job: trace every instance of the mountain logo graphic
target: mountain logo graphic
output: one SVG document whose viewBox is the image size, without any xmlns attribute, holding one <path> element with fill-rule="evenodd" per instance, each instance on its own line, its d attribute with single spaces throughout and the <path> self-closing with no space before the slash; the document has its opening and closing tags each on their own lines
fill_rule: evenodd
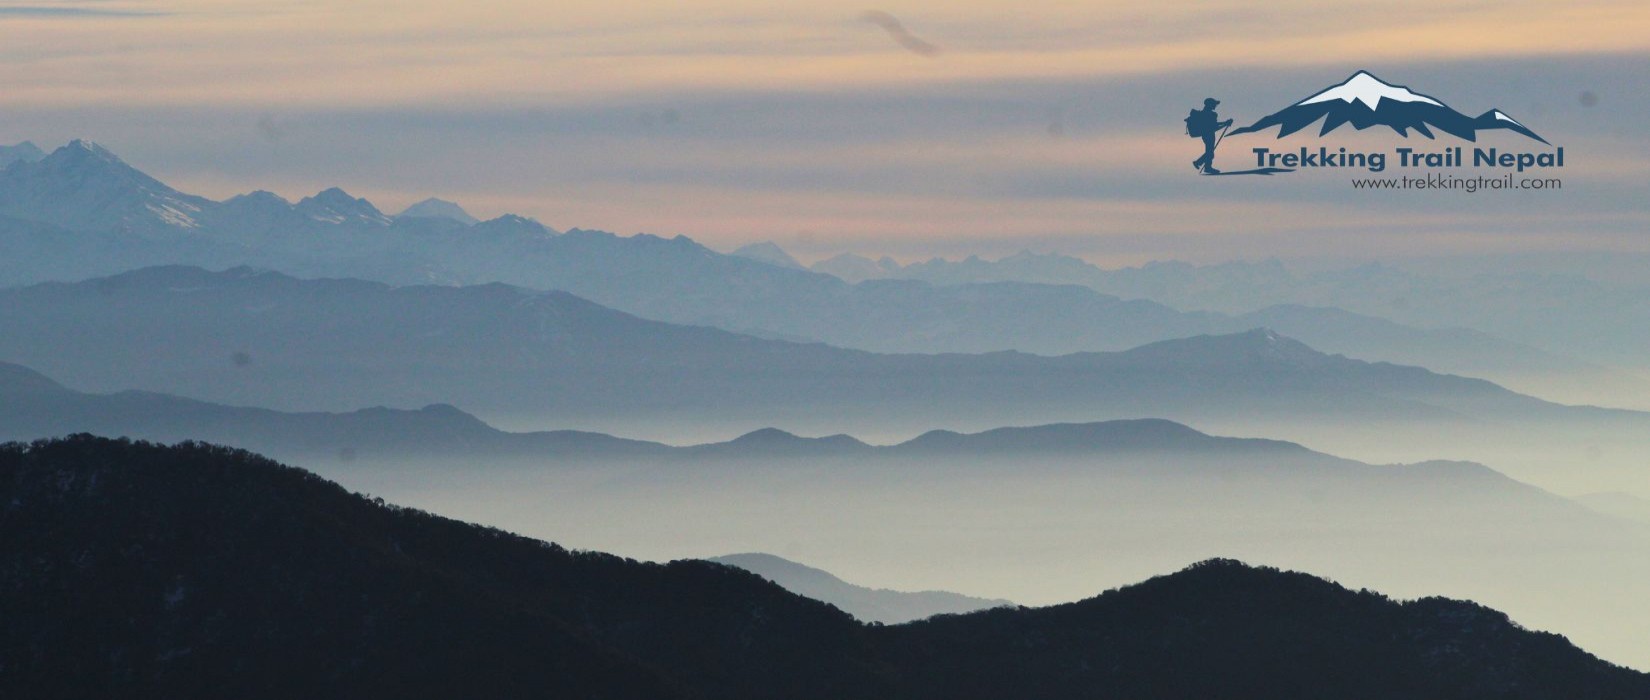
<svg viewBox="0 0 1650 700">
<path fill-rule="evenodd" d="M 1226 137 L 1262 133 L 1275 127 L 1278 140 L 1317 124 L 1319 138 L 1348 125 L 1359 131 L 1383 125 L 1406 139 L 1413 132 L 1434 141 L 1439 132 L 1476 144 L 1480 131 L 1505 129 L 1551 147 L 1551 143 L 1500 109 L 1492 109 L 1474 118 L 1460 112 L 1434 97 L 1385 81 L 1362 69 L 1339 84 L 1333 85 L 1248 125 L 1235 128 L 1233 119 L 1224 119 L 1215 111 L 1221 101 L 1211 97 L 1204 100 L 1202 109 L 1193 109 L 1185 119 L 1186 135 L 1203 140 L 1203 154 L 1191 164 L 1202 175 L 1268 175 L 1291 172 L 1298 167 L 1359 167 L 1378 172 L 1386 168 L 1390 154 L 1401 168 L 1466 168 L 1468 152 L 1462 146 L 1449 146 L 1427 152 L 1411 147 L 1396 148 L 1390 153 L 1353 151 L 1343 147 L 1300 148 L 1298 153 L 1277 152 L 1267 147 L 1252 147 L 1256 168 L 1226 173 L 1213 167 L 1217 149 Z M 1530 167 L 1563 167 L 1563 147 L 1548 153 L 1508 153 L 1493 147 L 1472 148 L 1472 167 L 1509 167 L 1521 172 Z"/>
<path fill-rule="evenodd" d="M 1407 138 L 1411 130 L 1431 140 L 1435 130 L 1475 143 L 1478 131 L 1496 129 L 1510 130 L 1546 144 L 1546 140 L 1499 109 L 1492 109 L 1476 117 L 1470 117 L 1450 107 L 1436 98 L 1412 91 L 1407 87 L 1388 83 L 1365 71 L 1359 71 L 1343 82 L 1317 93 L 1251 124 L 1228 132 L 1232 136 L 1258 132 L 1276 126 L 1280 127 L 1276 138 L 1282 138 L 1322 120 L 1321 137 L 1348 123 L 1359 131 L 1375 126 L 1386 126 Z"/>
</svg>

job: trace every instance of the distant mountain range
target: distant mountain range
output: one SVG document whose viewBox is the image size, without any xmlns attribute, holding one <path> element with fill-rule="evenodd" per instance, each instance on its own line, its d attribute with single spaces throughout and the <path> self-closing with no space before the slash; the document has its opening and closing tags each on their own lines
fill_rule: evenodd
<svg viewBox="0 0 1650 700">
<path fill-rule="evenodd" d="M 730 441 L 682 447 L 580 431 L 513 433 L 499 430 L 454 407 L 437 403 L 414 411 L 379 407 L 340 413 L 294 413 L 217 404 L 142 390 L 96 395 L 72 390 L 26 367 L 0 361 L 0 440 L 28 440 L 86 432 L 168 442 L 194 439 L 246 446 L 290 460 L 390 461 L 416 459 L 508 459 L 544 463 L 554 460 L 668 459 L 675 461 L 769 460 L 802 458 L 867 459 L 1059 454 L 1070 455 L 1151 452 L 1292 458 L 1313 453 L 1297 445 L 1278 441 L 1213 437 L 1170 421 L 1146 419 L 999 429 L 970 434 L 937 429 L 896 445 L 874 446 L 845 435 L 810 439 L 772 428 L 757 430 Z"/>
<path fill-rule="evenodd" d="M 83 279 L 158 264 L 189 264 L 218 268 L 253 265 L 305 276 L 350 277 L 402 284 L 503 282 L 530 288 L 566 291 L 641 317 L 681 324 L 704 325 L 775 339 L 812 341 L 881 352 L 987 352 L 1013 350 L 1045 354 L 1124 349 L 1159 340 L 1243 331 L 1263 324 L 1331 352 L 1493 377 L 1527 373 L 1577 373 L 1588 369 L 1583 363 L 1465 330 L 1421 330 L 1334 309 L 1279 307 L 1248 315 L 1180 311 L 1145 299 L 1171 298 L 1137 293 L 1110 295 L 1071 285 L 1076 279 L 872 280 L 856 285 L 806 270 L 772 243 L 747 246 L 727 256 L 685 238 L 629 237 L 576 229 L 561 235 L 532 220 L 510 215 L 479 223 L 454 202 L 426 199 L 394 217 L 335 187 L 293 204 L 271 192 L 255 192 L 218 202 L 180 192 L 130 166 L 102 146 L 77 140 L 39 159 L 19 159 L 0 178 L 0 285 Z M 920 275 L 889 270 L 883 277 Z"/>
<path fill-rule="evenodd" d="M 1216 560 L 1077 603 L 1034 610 L 1003 609 L 899 626 L 867 627 L 838 611 L 734 568 L 702 562 L 647 564 L 560 547 L 369 500 L 309 474 L 241 452 L 200 445 L 167 448 L 83 437 L 0 449 L 0 494 L 9 546 L 0 551 L 0 616 L 0 694 L 22 697 L 180 697 L 207 694 L 240 697 L 542 697 L 547 689 L 576 698 L 1086 698 L 1103 688 L 1119 697 L 1319 698 L 1324 697 L 1639 698 L 1650 692 L 1650 677 L 1603 663 L 1556 636 L 1526 630 L 1492 609 L 1442 598 L 1400 603 L 1303 575 Z"/>
<path fill-rule="evenodd" d="M 43 157 L 34 157 L 27 144 L 13 148 L 20 154 L 0 172 L 0 214 L 77 231 L 115 232 L 128 235 L 135 241 L 174 242 L 181 239 L 215 243 L 217 247 L 254 243 L 279 247 L 291 245 L 291 239 L 316 230 L 355 231 L 389 228 L 395 221 L 366 200 L 354 197 L 334 186 L 294 204 L 270 192 L 257 191 L 220 202 L 178 191 L 133 167 L 99 144 L 77 139 Z M 439 204 L 427 201 L 414 206 L 412 219 L 426 218 L 418 214 Z M 257 240 L 256 235 L 273 235 L 287 240 Z M 453 229 L 466 224 L 452 220 Z"/>
<path fill-rule="evenodd" d="M 256 262 L 324 273 L 348 271 L 363 275 L 442 281 L 451 275 L 436 261 L 468 246 L 469 231 L 486 231 L 491 245 L 506 248 L 526 246 L 555 232 L 519 216 L 468 225 L 449 207 L 442 216 L 419 216 L 438 204 L 415 205 L 410 217 L 390 217 L 369 202 L 334 186 L 294 203 L 268 191 L 255 191 L 220 202 L 179 191 L 135 168 L 104 147 L 78 139 L 39 158 L 22 145 L 0 174 L 0 249 L 22 253 L 0 258 L 0 283 L 82 278 L 160 263 L 237 264 Z"/>
<path fill-rule="evenodd" d="M 1569 261 L 1562 272 L 1537 273 L 1516 271 L 1521 259 L 1479 261 L 1485 271 L 1416 271 L 1378 263 L 1305 272 L 1275 260 L 1198 265 L 1175 261 L 1107 270 L 1072 256 L 1023 252 L 991 261 L 972 256 L 955 262 L 938 258 L 906 265 L 846 253 L 814 264 L 810 269 L 853 282 L 884 279 L 909 279 L 944 286 L 1007 282 L 1084 286 L 1106 295 L 1154 300 L 1181 309 L 1205 309 L 1244 318 L 1251 314 L 1283 316 L 1298 306 L 1330 320 L 1350 313 L 1394 320 L 1414 326 L 1402 335 L 1387 335 L 1337 321 L 1333 330 L 1311 331 L 1308 318 L 1293 326 L 1276 317 L 1270 323 L 1323 349 L 1367 358 L 1421 364 L 1431 368 L 1568 391 L 1571 396 L 1602 396 L 1626 402 L 1650 392 L 1645 378 L 1596 366 L 1601 364 L 1648 370 L 1642 349 L 1650 342 L 1650 286 L 1622 279 L 1641 279 L 1650 258 L 1612 253 L 1542 257 Z M 1606 270 L 1613 265 L 1625 269 L 1609 280 L 1592 279 L 1576 270 Z M 1493 338 L 1463 328 L 1481 329 L 1496 334 Z M 1533 347 L 1509 347 L 1508 339 Z"/>
<path fill-rule="evenodd" d="M 978 598 L 942 591 L 907 592 L 869 588 L 848 583 L 827 572 L 771 555 L 759 553 L 748 553 L 714 557 L 707 560 L 747 570 L 765 578 L 796 594 L 829 603 L 863 622 L 898 624 L 919 620 L 942 614 L 963 614 L 992 608 L 1013 606 L 1010 601 Z"/>
<path fill-rule="evenodd" d="M 338 462 L 373 459 L 529 459 L 541 461 L 572 456 L 607 459 L 668 454 L 673 449 L 663 444 L 617 438 L 602 434 L 573 431 L 514 433 L 503 432 L 452 406 L 436 404 L 416 410 L 398 410 L 379 407 L 340 413 L 293 413 L 204 402 L 155 392 L 127 391 L 110 394 L 91 394 L 71 390 L 36 372 L 14 364 L 0 363 L 0 440 L 27 440 L 86 432 L 172 442 L 192 439 L 244 445 L 291 460 Z"/>
<path fill-rule="evenodd" d="M 1556 410 L 1485 382 L 1330 356 L 1268 330 L 1166 341 L 1118 353 L 1083 353 L 1051 358 L 1015 353 L 976 355 L 883 355 L 810 344 L 762 340 L 706 328 L 647 321 L 559 292 L 539 292 L 502 285 L 397 287 L 352 280 L 304 280 L 244 267 L 216 273 L 189 267 L 156 267 L 91 281 L 0 290 L 0 322 L 13 331 L 0 338 L 0 355 L 99 392 L 133 387 L 276 407 L 427 403 L 534 406 L 626 400 L 619 373 L 660 382 L 637 387 L 655 400 L 658 392 L 701 375 L 737 387 L 759 400 L 767 384 L 786 396 L 805 376 L 841 379 L 808 392 L 819 399 L 854 395 L 853 377 L 966 393 L 1016 377 L 1020 390 L 1046 402 L 1092 395 L 1107 371 L 1125 372 L 1116 388 L 1159 386 L 1176 394 L 1209 392 L 1214 386 L 1186 385 L 1179 377 L 1138 371 L 1153 368 L 1218 376 L 1224 394 L 1254 383 L 1269 393 L 1336 389 L 1367 393 L 1368 407 L 1423 398 L 1452 412 L 1452 395 L 1510 409 Z M 563 388 L 556 396 L 509 387 L 510 382 L 549 382 Z M 1067 388 L 1050 384 L 1038 374 L 1069 376 Z M 1311 381 L 1317 375 L 1336 375 L 1333 385 Z M 406 383 L 416 370 L 423 381 Z M 370 374 L 394 381 L 366 381 Z M 470 379 L 487 384 L 465 389 Z"/>
<path fill-rule="evenodd" d="M 564 290 L 645 318 L 715 327 L 779 339 L 813 341 L 876 351 L 980 352 L 1012 349 L 1046 354 L 1121 349 L 1162 339 L 1232 332 L 1260 324 L 1244 315 L 1269 306 L 1267 325 L 1327 351 L 1493 378 L 1544 395 L 1549 386 L 1568 400 L 1618 396 L 1625 402 L 1650 390 L 1645 380 L 1589 365 L 1600 362 L 1638 368 L 1650 335 L 1650 297 L 1645 291 L 1573 277 L 1501 274 L 1454 277 L 1417 274 L 1378 265 L 1303 275 L 1274 262 L 1200 267 L 1171 262 L 1109 272 L 1069 257 L 1023 255 L 1000 261 L 934 261 L 908 266 L 847 256 L 815 265 L 816 275 L 794 268 L 777 245 L 748 246 L 742 255 L 723 255 L 682 237 L 622 236 L 576 229 L 562 235 L 530 219 L 510 216 L 466 226 L 467 214 L 392 217 L 335 187 L 295 204 L 265 191 L 216 202 L 177 191 L 127 164 L 101 146 L 78 140 L 45 156 L 28 144 L 12 147 L 0 178 L 0 285 L 92 278 L 150 265 L 260 266 L 306 276 L 356 277 L 399 284 L 504 282 L 532 288 Z M 846 284 L 852 282 L 901 277 L 906 283 Z M 1406 328 L 1377 320 L 1385 317 L 1418 327 Z"/>
<path fill-rule="evenodd" d="M 1552 472 L 1553 454 L 1573 454 L 1576 429 L 1604 451 L 1586 476 L 1622 475 L 1642 444 L 1645 414 L 1554 405 L 1478 380 L 1330 355 L 1268 330 L 1166 341 L 1121 352 L 1044 357 L 1014 353 L 975 355 L 889 355 L 754 338 L 718 330 L 642 320 L 560 292 L 537 292 L 501 285 L 396 287 L 351 280 L 304 280 L 243 268 L 220 272 L 169 266 L 82 282 L 0 290 L 0 356 L 94 393 L 138 388 L 225 403 L 304 411 L 453 403 L 485 415 L 532 415 L 537 423 L 625 433 L 656 416 L 724 431 L 728 425 L 782 425 L 795 429 L 920 432 L 937 424 L 973 428 L 1026 423 L 1160 416 L 1231 432 L 1270 435 L 1334 447 L 1333 434 L 1349 429 L 1366 440 L 1377 423 L 1385 435 L 1405 435 L 1397 460 L 1473 456 L 1459 451 L 1468 437 L 1501 446 L 1515 462 L 1496 463 L 1525 478 Z M 1626 488 L 1615 480 L 1596 483 L 1593 488 Z"/>
</svg>

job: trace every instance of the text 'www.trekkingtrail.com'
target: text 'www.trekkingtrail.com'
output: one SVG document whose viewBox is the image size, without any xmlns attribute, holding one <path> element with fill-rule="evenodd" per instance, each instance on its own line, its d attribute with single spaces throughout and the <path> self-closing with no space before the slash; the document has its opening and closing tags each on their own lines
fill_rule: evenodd
<svg viewBox="0 0 1650 700">
<path fill-rule="evenodd" d="M 1509 173 L 1500 177 L 1463 177 L 1432 174 L 1424 177 L 1352 178 L 1353 189 L 1390 190 L 1443 190 L 1471 193 L 1487 191 L 1536 190 L 1562 190 L 1563 183 L 1561 178 L 1518 178 Z"/>
</svg>

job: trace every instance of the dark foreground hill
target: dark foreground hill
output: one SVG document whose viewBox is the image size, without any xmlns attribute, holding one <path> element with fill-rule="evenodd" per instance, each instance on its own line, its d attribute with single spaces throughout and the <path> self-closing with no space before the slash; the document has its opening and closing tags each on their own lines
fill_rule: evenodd
<svg viewBox="0 0 1650 700">
<path fill-rule="evenodd" d="M 603 554 L 584 553 L 369 500 L 306 472 L 237 450 L 192 444 L 172 448 L 83 437 L 0 449 L 0 533 L 6 542 L 0 573 L 0 697 L 447 697 L 667 698 L 672 697 L 851 697 L 871 687 L 862 629 L 843 613 L 782 590 L 749 573 L 709 563 L 642 564 Z"/>
<path fill-rule="evenodd" d="M 306 473 L 238 450 L 194 444 L 170 447 L 80 436 L 0 449 L 0 645 L 0 697 L 128 697 L 1007 698 L 1642 698 L 1650 694 L 1650 677 L 1601 662 L 1557 636 L 1522 630 L 1498 613 L 1470 603 L 1436 600 L 1402 604 L 1302 575 L 1218 561 L 1070 605 L 951 616 L 901 627 L 866 627 L 828 606 L 795 596 L 751 574 L 704 562 L 648 564 L 560 547 L 377 502 Z"/>
</svg>

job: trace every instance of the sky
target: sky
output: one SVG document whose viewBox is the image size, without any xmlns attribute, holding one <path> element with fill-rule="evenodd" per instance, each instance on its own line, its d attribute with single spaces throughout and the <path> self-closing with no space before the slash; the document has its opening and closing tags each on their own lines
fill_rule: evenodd
<svg viewBox="0 0 1650 700">
<path fill-rule="evenodd" d="M 807 261 L 846 251 L 902 259 L 1058 251 L 1109 265 L 1153 260 L 1351 259 L 1554 251 L 1650 252 L 1642 194 L 1650 162 L 1644 115 L 1650 108 L 1650 3 L 1421 1 L 1345 2 L 887 2 L 861 6 L 813 1 L 451 2 L 22 1 L 0 3 L 0 144 L 31 140 L 48 149 L 75 137 L 98 141 L 174 187 L 216 198 L 264 188 L 294 199 L 337 185 L 392 212 L 430 195 L 458 201 L 479 216 L 523 213 L 555 227 L 688 236 L 719 249 L 771 239 Z M 1222 116 L 1250 122 L 1363 70 L 1438 98 L 1470 116 L 1498 107 L 1567 151 L 1560 192 L 1354 192 L 1349 173 L 1304 172 L 1268 178 L 1202 178 L 1189 167 L 1202 146 L 1182 133 L 1181 118 L 1207 96 L 1220 98 Z M 1218 163 L 1230 170 L 1248 164 L 1250 147 L 1317 145 L 1316 139 L 1253 134 L 1223 144 Z M 1334 135 L 1334 145 L 1380 150 L 1449 145 L 1374 130 Z M 1506 131 L 1485 136 L 1480 144 L 1524 151 L 1540 145 Z"/>
</svg>

